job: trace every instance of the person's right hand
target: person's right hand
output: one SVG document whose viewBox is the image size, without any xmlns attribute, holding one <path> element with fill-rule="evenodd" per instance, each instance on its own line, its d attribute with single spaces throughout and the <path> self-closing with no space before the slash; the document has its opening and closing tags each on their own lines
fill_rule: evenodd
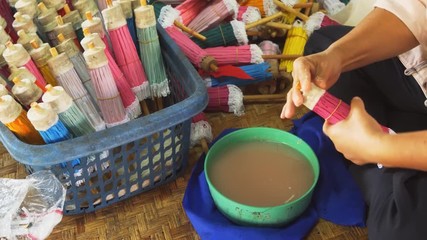
<svg viewBox="0 0 427 240">
<path fill-rule="evenodd" d="M 298 58 L 294 61 L 292 74 L 293 78 L 293 85 L 287 95 L 287 100 L 280 116 L 282 119 L 287 118 L 292 118 L 295 113 L 295 108 L 301 106 L 304 100 L 302 93 L 310 90 L 312 82 L 322 89 L 329 89 L 337 80 L 342 70 L 341 61 L 338 55 L 330 51 L 327 50 L 322 52 Z"/>
</svg>

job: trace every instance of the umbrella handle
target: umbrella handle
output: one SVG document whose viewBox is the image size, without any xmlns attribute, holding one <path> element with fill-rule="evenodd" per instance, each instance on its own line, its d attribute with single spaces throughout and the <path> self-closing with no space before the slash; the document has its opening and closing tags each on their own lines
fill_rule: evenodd
<svg viewBox="0 0 427 240">
<path fill-rule="evenodd" d="M 306 3 L 297 3 L 294 5 L 293 6 L 294 9 L 303 8 L 311 8 L 313 6 L 313 2 L 308 2 Z"/>
<path fill-rule="evenodd" d="M 265 59 L 273 59 L 290 60 L 294 60 L 298 58 L 298 57 L 302 57 L 302 55 L 294 54 L 296 55 L 290 55 L 279 54 L 275 55 L 262 55 L 262 58 Z"/>
<path fill-rule="evenodd" d="M 273 20 L 280 17 L 283 17 L 284 15 L 281 11 L 270 16 L 263 18 L 260 19 L 260 20 L 250 23 L 245 26 L 246 31 L 247 30 L 260 25 L 264 24 Z"/>
<path fill-rule="evenodd" d="M 293 26 L 289 24 L 285 24 L 276 22 L 267 22 L 265 25 L 269 27 L 270 27 L 282 30 L 290 30 L 292 27 Z"/>
<path fill-rule="evenodd" d="M 208 153 L 209 149 L 209 148 L 206 138 L 202 138 L 201 140 L 201 144 L 203 152 L 206 154 Z"/>
<path fill-rule="evenodd" d="M 149 115 L 150 113 L 148 106 L 145 100 L 143 100 L 140 102 L 141 104 L 144 115 L 145 116 Z"/>
<path fill-rule="evenodd" d="M 200 66 L 204 71 L 209 72 L 216 72 L 218 69 L 217 63 L 215 59 L 215 58 L 211 57 L 213 56 L 207 55 L 202 60 L 200 64 Z"/>
<path fill-rule="evenodd" d="M 155 99 L 157 107 L 158 110 L 162 110 L 164 108 L 163 105 L 163 101 L 162 97 L 155 97 Z"/>
<path fill-rule="evenodd" d="M 243 100 L 244 102 L 248 102 L 267 101 L 286 101 L 286 94 L 280 93 L 278 94 L 267 94 L 249 95 L 245 95 L 243 96 Z"/>
<path fill-rule="evenodd" d="M 183 31 L 189 34 L 202 41 L 205 41 L 206 39 L 206 37 L 197 32 L 186 26 L 185 25 L 178 21 L 174 21 L 174 25 L 179 28 Z"/>
<path fill-rule="evenodd" d="M 274 4 L 281 9 L 281 10 L 295 15 L 304 21 L 306 21 L 310 18 L 308 16 L 300 12 L 295 9 L 284 4 L 278 0 L 273 0 Z"/>
</svg>

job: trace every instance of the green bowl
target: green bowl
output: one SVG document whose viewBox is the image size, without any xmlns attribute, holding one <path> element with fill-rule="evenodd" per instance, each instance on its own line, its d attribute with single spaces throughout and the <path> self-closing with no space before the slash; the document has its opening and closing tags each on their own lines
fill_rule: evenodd
<svg viewBox="0 0 427 240">
<path fill-rule="evenodd" d="M 247 128 L 235 131 L 225 136 L 214 144 L 207 154 L 204 165 L 206 178 L 210 192 L 215 204 L 221 213 L 233 222 L 240 225 L 263 226 L 282 226 L 287 224 L 294 220 L 304 212 L 310 203 L 313 191 L 319 176 L 319 165 L 318 160 L 315 154 L 308 144 L 298 137 L 288 132 L 277 129 L 261 127 L 255 127 L 253 128 Z M 209 172 L 210 167 L 218 155 L 234 145 L 253 141 L 263 141 L 286 144 L 304 155 L 312 167 L 314 174 L 314 179 L 313 183 L 307 192 L 299 198 L 285 204 L 269 207 L 261 207 L 251 206 L 239 203 L 230 199 L 219 192 L 212 183 L 210 179 Z"/>
</svg>

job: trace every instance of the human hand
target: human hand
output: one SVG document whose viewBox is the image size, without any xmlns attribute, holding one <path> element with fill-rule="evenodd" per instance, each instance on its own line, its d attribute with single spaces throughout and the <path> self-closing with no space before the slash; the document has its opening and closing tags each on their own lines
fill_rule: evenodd
<svg viewBox="0 0 427 240">
<path fill-rule="evenodd" d="M 292 74 L 293 78 L 293 85 L 287 95 L 287 101 L 283 108 L 280 116 L 282 119 L 287 118 L 291 118 L 295 113 L 295 108 L 301 106 L 304 100 L 302 93 L 310 90 L 312 82 L 322 89 L 329 89 L 337 80 L 342 70 L 340 57 L 335 53 L 327 50 L 322 52 L 298 58 L 294 61 Z"/>
<path fill-rule="evenodd" d="M 369 163 L 375 163 L 376 152 L 380 147 L 382 136 L 387 135 L 383 131 L 379 123 L 366 112 L 363 101 L 360 98 L 356 97 L 352 99 L 350 113 L 346 119 L 333 125 L 325 121 L 323 128 L 324 133 L 332 140 L 337 150 L 343 154 L 345 158 L 358 165 L 361 165 Z"/>
</svg>

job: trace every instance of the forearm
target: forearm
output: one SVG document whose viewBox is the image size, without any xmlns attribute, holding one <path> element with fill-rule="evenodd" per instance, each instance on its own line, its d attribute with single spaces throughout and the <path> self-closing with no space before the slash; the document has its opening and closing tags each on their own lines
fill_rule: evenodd
<svg viewBox="0 0 427 240">
<path fill-rule="evenodd" d="M 373 149 L 373 159 L 387 167 L 393 167 L 414 169 L 427 171 L 427 130 L 423 131 L 420 131 L 408 133 L 392 134 L 383 135 L 379 141 L 378 149 Z"/>
<path fill-rule="evenodd" d="M 343 71 L 347 71 L 364 66 L 371 63 L 396 56 L 413 48 L 419 44 L 415 37 L 406 25 L 397 17 L 393 14 L 381 8 L 375 8 L 370 14 L 351 31 L 345 36 L 334 43 L 325 51 L 330 52 L 341 59 Z"/>
</svg>

